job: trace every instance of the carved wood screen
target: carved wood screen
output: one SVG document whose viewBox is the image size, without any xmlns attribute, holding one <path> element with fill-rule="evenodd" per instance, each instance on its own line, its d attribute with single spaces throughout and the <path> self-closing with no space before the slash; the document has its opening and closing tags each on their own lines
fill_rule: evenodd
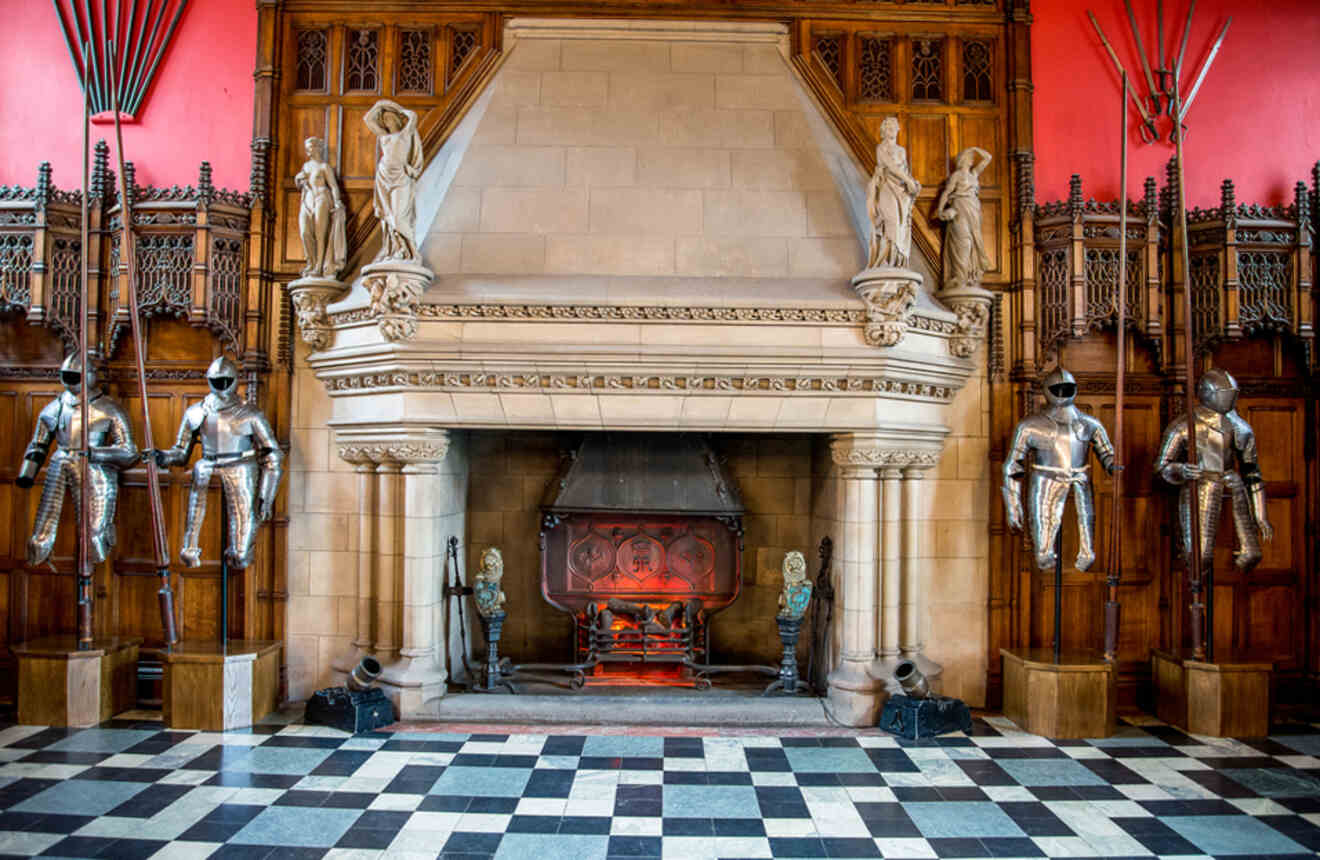
<svg viewBox="0 0 1320 860">
<path fill-rule="evenodd" d="M 1313 621 L 1319 588 L 1313 546 L 1317 491 L 1314 329 L 1317 297 L 1312 284 L 1314 242 L 1310 216 L 1320 184 L 1319 164 L 1310 189 L 1299 183 L 1291 207 L 1237 205 L 1231 181 L 1224 182 L 1221 207 L 1189 212 L 1190 277 L 1183 275 L 1170 174 L 1161 190 L 1148 178 L 1143 200 L 1132 202 L 1128 222 L 1128 379 L 1126 391 L 1124 541 L 1119 650 L 1121 703 L 1138 702 L 1149 679 L 1149 649 L 1188 643 L 1185 565 L 1174 553 L 1176 492 L 1152 472 L 1163 427 L 1183 409 L 1183 288 L 1193 290 L 1193 328 L 1200 367 L 1223 366 L 1237 377 L 1242 390 L 1237 410 L 1256 429 L 1274 536 L 1260 565 L 1245 576 L 1232 565 L 1233 520 L 1224 506 L 1215 558 L 1215 645 L 1222 651 L 1243 649 L 1276 661 L 1276 695 L 1280 701 L 1304 701 L 1320 673 L 1320 640 Z M 1080 179 L 1074 176 L 1068 200 L 1037 206 L 1031 196 L 1030 161 L 1022 160 L 1017 185 L 1022 193 L 1014 238 L 1023 250 L 1002 322 L 1012 372 L 994 379 L 991 459 L 997 485 L 1011 427 L 1039 401 L 1036 378 L 1058 360 L 1079 376 L 1079 405 L 1113 428 L 1117 205 L 1083 199 Z M 991 504 L 992 560 L 989 657 L 991 701 L 1000 695 L 999 647 L 1048 644 L 1053 637 L 1053 576 L 1033 570 L 1023 537 L 1006 532 L 1001 504 Z M 1077 527 L 1066 521 L 1062 638 L 1066 647 L 1095 649 L 1102 640 L 1104 575 L 1111 481 L 1101 473 L 1096 475 L 1098 564 L 1085 574 L 1070 568 Z"/>
<path fill-rule="evenodd" d="M 31 569 L 24 559 L 41 487 L 23 491 L 13 484 L 39 410 L 62 390 L 57 370 L 66 353 L 74 348 L 79 307 L 80 193 L 56 190 L 48 166 L 42 165 L 35 188 L 0 187 L 0 634 L 9 645 L 49 634 L 74 632 L 74 578 L 76 527 L 72 504 L 66 501 L 51 564 Z M 287 382 L 271 372 L 270 348 L 279 340 L 280 310 L 262 289 L 261 268 L 249 256 L 251 230 L 261 228 L 249 195 L 213 188 L 208 164 L 203 163 L 196 186 L 163 188 L 137 186 L 127 175 L 134 199 L 134 222 L 153 432 L 159 448 L 173 443 L 185 406 L 206 395 L 205 368 L 222 350 L 239 360 L 249 395 L 265 408 L 277 428 L 288 426 Z M 89 196 L 91 326 L 88 345 L 101 354 L 106 390 L 125 406 L 139 447 L 144 441 L 128 314 L 121 287 L 120 209 L 105 143 L 97 145 Z M 95 634 L 143 636 L 142 666 L 150 670 L 162 642 L 144 468 L 140 466 L 122 472 L 115 552 L 94 572 Z M 284 534 L 287 527 L 282 498 L 271 527 L 259 542 L 255 564 L 231 576 L 230 636 L 252 638 L 283 637 Z M 180 633 L 184 639 L 213 639 L 218 636 L 220 580 L 219 482 L 210 489 L 201 568 L 189 569 L 171 557 Z M 162 473 L 168 545 L 178 552 L 191 473 L 186 468 Z M 8 672 L 0 696 L 12 696 L 13 671 Z M 9 669 L 7 648 L 0 667 Z"/>
</svg>

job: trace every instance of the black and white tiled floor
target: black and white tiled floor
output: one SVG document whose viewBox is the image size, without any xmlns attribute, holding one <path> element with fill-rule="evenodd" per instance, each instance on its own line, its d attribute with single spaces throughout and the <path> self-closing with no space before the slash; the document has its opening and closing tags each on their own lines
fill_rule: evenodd
<svg viewBox="0 0 1320 860">
<path fill-rule="evenodd" d="M 1302 725 L 1268 739 L 1242 741 L 1197 739 L 1153 721 L 1129 722 L 1110 740 L 1057 742 L 1021 733 L 1005 720 L 977 720 L 973 733 L 914 743 L 871 732 L 717 733 L 648 730 L 490 733 L 407 731 L 351 736 L 320 727 L 278 722 L 226 734 L 161 731 L 158 723 L 117 720 L 87 731 L 11 725 L 0 733 L 0 855 L 117 858 L 517 858 L 1020 857 L 1311 857 L 1320 851 L 1320 728 Z"/>
</svg>

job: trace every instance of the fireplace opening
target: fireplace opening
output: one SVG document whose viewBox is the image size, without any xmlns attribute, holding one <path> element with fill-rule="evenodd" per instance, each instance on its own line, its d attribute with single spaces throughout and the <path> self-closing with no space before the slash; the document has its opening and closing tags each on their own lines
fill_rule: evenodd
<svg viewBox="0 0 1320 860">
<path fill-rule="evenodd" d="M 710 628 L 717 614 L 736 600 L 742 585 L 742 502 L 736 486 L 703 437 L 686 434 L 644 434 L 606 433 L 587 435 L 549 487 L 542 508 L 540 590 L 548 603 L 572 617 L 574 661 L 583 667 L 588 685 L 706 685 L 699 667 L 710 662 Z"/>
</svg>

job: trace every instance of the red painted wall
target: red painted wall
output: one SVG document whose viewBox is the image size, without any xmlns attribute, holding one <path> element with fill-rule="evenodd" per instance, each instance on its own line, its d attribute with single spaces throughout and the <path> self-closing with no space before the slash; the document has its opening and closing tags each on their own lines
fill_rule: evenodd
<svg viewBox="0 0 1320 860">
<path fill-rule="evenodd" d="M 245 191 L 248 187 L 253 106 L 253 82 L 257 19 L 254 0 L 192 0 L 184 13 L 135 124 L 124 126 L 126 158 L 134 162 L 139 184 L 195 185 L 200 161 L 211 161 L 215 186 Z M 71 189 L 80 186 L 82 94 L 51 4 L 37 0 L 0 0 L 5 45 L 0 54 L 0 76 L 4 89 L 0 127 L 0 184 L 35 185 L 38 162 L 50 160 L 56 186 Z M 104 138 L 112 145 L 111 162 L 115 161 L 113 126 L 93 125 L 91 139 Z"/>
<path fill-rule="evenodd" d="M 1292 201 L 1294 183 L 1309 180 L 1311 166 L 1320 158 L 1320 4 L 1315 0 L 1274 0 L 1244 3 L 1240 0 L 1199 0 L 1184 62 L 1183 86 L 1188 88 L 1226 18 L 1233 17 L 1226 39 L 1187 118 L 1186 165 L 1189 203 L 1200 206 L 1218 205 L 1221 180 L 1234 179 L 1238 202 L 1277 204 Z M 1119 78 L 1085 13 L 1092 10 L 1140 93 L 1148 90 L 1122 0 L 1034 0 L 1032 44 L 1037 200 L 1066 199 L 1070 174 L 1081 174 L 1086 197 L 1116 199 L 1119 185 Z M 1165 164 L 1174 151 L 1167 139 L 1168 119 L 1163 122 L 1164 141 L 1144 146 L 1138 133 L 1139 117 L 1129 101 L 1129 194 L 1141 195 L 1143 178 L 1151 174 L 1163 185 Z M 1190 0 L 1164 0 L 1166 53 L 1176 54 Z M 1155 56 L 1156 0 L 1132 0 L 1148 55 Z"/>
</svg>

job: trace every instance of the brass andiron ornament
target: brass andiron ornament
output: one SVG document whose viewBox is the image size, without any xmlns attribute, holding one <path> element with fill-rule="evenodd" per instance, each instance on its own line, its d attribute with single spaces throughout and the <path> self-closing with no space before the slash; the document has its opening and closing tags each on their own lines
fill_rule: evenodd
<svg viewBox="0 0 1320 860">
<path fill-rule="evenodd" d="M 1252 427 L 1234 410 L 1239 391 L 1236 380 L 1225 369 L 1213 368 L 1203 374 L 1195 387 L 1199 403 L 1188 418 L 1187 412 L 1174 418 L 1165 430 L 1154 469 L 1167 482 L 1180 486 L 1178 518 L 1181 550 L 1185 559 L 1193 560 L 1193 536 L 1200 554 L 1196 561 L 1203 577 L 1202 590 L 1206 596 L 1204 633 L 1208 648 L 1212 648 L 1213 614 L 1213 557 L 1224 494 L 1229 493 L 1237 544 L 1234 559 L 1235 566 L 1247 573 L 1262 560 L 1261 541 L 1272 541 L 1273 529 L 1268 519 L 1264 483 L 1258 464 L 1257 444 Z M 1194 456 L 1187 445 L 1190 434 L 1198 439 Z"/>
<path fill-rule="evenodd" d="M 1075 407 L 1076 380 L 1065 368 L 1058 367 L 1041 380 L 1046 406 L 1026 417 L 1016 426 L 1003 470 L 1003 492 L 1009 528 L 1022 532 L 1024 523 L 1020 477 L 1027 473 L 1027 455 L 1033 455 L 1028 482 L 1026 521 L 1038 569 L 1054 569 L 1054 653 L 1056 662 L 1061 654 L 1061 625 L 1062 563 L 1060 545 L 1061 524 L 1067 499 L 1072 494 L 1077 520 L 1079 545 L 1074 567 L 1081 572 L 1089 569 L 1095 560 L 1094 541 L 1095 514 L 1089 460 L 1092 449 L 1107 472 L 1114 472 L 1115 453 L 1102 423 Z"/>
<path fill-rule="evenodd" d="M 185 410 L 174 447 L 154 453 L 157 465 L 163 467 L 186 464 L 196 443 L 200 440 L 204 454 L 194 465 L 183 544 L 179 557 L 189 568 L 201 565 L 200 533 L 206 510 L 206 493 L 213 473 L 220 478 L 227 522 L 226 564 L 237 569 L 251 565 L 258 526 L 271 517 L 282 471 L 283 454 L 269 421 L 259 408 L 239 398 L 237 391 L 238 368 L 227 357 L 221 356 L 208 367 L 207 378 L 211 393 Z"/>
<path fill-rule="evenodd" d="M 801 681 L 796 657 L 797 645 L 802 622 L 811 600 L 813 586 L 807 576 L 806 563 L 802 552 L 794 550 L 786 553 L 782 566 L 783 584 L 779 598 L 776 622 L 783 650 L 777 679 L 767 686 L 763 695 L 779 690 L 789 694 L 811 694 L 811 686 Z"/>
<path fill-rule="evenodd" d="M 500 585 L 504 571 L 501 551 L 495 547 L 488 547 L 482 552 L 479 570 L 474 579 L 473 598 L 484 632 L 487 649 L 483 676 L 480 684 L 474 688 L 482 692 L 492 692 L 504 687 L 515 693 L 512 683 L 503 677 L 506 671 L 499 655 L 499 643 L 502 631 L 502 626 L 507 614 L 503 607 L 506 599 Z"/>
</svg>

